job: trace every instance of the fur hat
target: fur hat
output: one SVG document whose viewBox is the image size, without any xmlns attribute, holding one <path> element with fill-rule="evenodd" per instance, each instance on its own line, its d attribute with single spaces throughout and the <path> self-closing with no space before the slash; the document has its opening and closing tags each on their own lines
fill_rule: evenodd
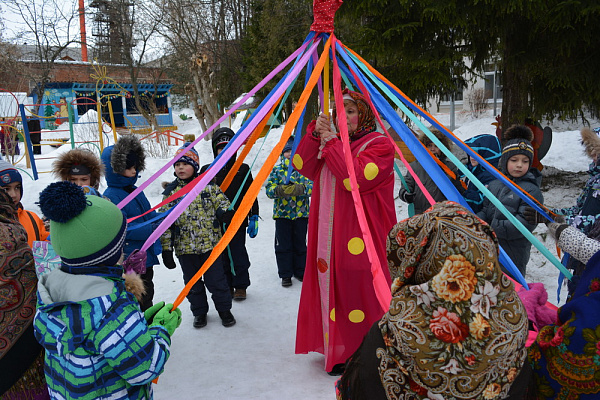
<svg viewBox="0 0 600 400">
<path fill-rule="evenodd" d="M 184 162 L 191 165 L 194 169 L 194 173 L 197 174 L 199 169 L 199 156 L 196 150 L 192 147 L 187 150 L 187 151 L 179 160 L 179 162 Z M 176 151 L 175 156 L 183 151 L 184 151 L 185 147 L 191 143 L 186 143 Z"/>
<path fill-rule="evenodd" d="M 0 160 L 0 187 L 6 186 L 11 183 L 16 182 L 22 182 L 22 177 L 19 171 L 11 164 L 4 160 Z M 23 195 L 23 189 L 21 184 L 21 199 Z"/>
<path fill-rule="evenodd" d="M 445 147 L 450 150 L 452 145 L 450 139 L 437 129 L 432 127 L 433 128 L 430 128 L 431 133 L 433 133 L 438 140 L 440 140 Z M 433 143 L 431 139 L 424 133 L 419 134 L 419 139 L 423 144 L 426 147 Z"/>
<path fill-rule="evenodd" d="M 504 139 L 505 139 L 499 164 L 499 168 L 505 173 L 507 170 L 507 163 L 510 158 L 516 155 L 521 154 L 526 155 L 530 161 L 530 165 L 534 158 L 534 150 L 531 141 L 533 138 L 533 133 L 530 128 L 523 125 L 512 125 L 504 134 Z"/>
<path fill-rule="evenodd" d="M 99 158 L 93 153 L 86 149 L 73 149 L 60 155 L 52 164 L 52 173 L 62 181 L 69 181 L 72 175 L 81 175 L 84 169 L 90 171 L 84 175 L 90 175 L 90 185 L 97 189 L 99 187 L 100 179 L 104 174 L 104 166 Z"/>
<path fill-rule="evenodd" d="M 600 137 L 594 131 L 589 128 L 583 128 L 581 131 L 581 144 L 585 147 L 585 151 L 588 156 L 593 159 L 600 155 Z"/>
<path fill-rule="evenodd" d="M 46 217 L 50 219 L 51 241 L 54 249 L 61 259 L 62 263 L 61 269 L 68 273 L 79 274 L 89 274 L 94 271 L 98 271 L 100 267 L 111 267 L 117 264 L 121 256 L 125 238 L 127 224 L 126 219 L 120 209 L 108 200 L 97 196 L 86 196 L 79 186 L 67 181 L 63 181 L 50 184 L 40 193 L 39 204 L 41 210 Z"/>
<path fill-rule="evenodd" d="M 110 161 L 113 171 L 118 174 L 122 174 L 125 170 L 134 166 L 137 172 L 142 172 L 145 168 L 145 153 L 140 141 L 133 133 L 132 135 L 122 136 L 116 143 L 112 151 Z"/>
</svg>

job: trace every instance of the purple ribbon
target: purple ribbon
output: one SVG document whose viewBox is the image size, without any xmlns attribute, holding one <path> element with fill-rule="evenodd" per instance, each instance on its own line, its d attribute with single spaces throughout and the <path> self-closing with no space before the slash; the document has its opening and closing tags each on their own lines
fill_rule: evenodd
<svg viewBox="0 0 600 400">
<path fill-rule="evenodd" d="M 315 41 L 310 50 L 303 55 L 300 60 L 292 69 L 287 77 L 265 104 L 257 113 L 247 127 L 234 136 L 233 143 L 225 148 L 220 158 L 212 168 L 208 169 L 202 178 L 194 188 L 184 197 L 180 201 L 173 209 L 173 210 L 161 223 L 148 238 L 141 249 L 146 250 L 167 230 L 213 178 L 217 173 L 233 155 L 264 118 L 278 100 L 282 94 L 294 80 L 304 67 L 313 53 L 317 52 L 317 47 L 321 39 Z M 254 93 L 267 82 L 264 80 L 270 79 L 284 68 L 305 46 L 302 46 L 274 70 L 256 87 L 250 93 Z M 165 168 L 173 164 L 179 158 L 177 156 L 150 179 L 163 173 Z M 213 129 L 218 122 L 193 142 L 191 146 L 200 140 L 205 134 Z M 238 106 L 243 103 L 248 96 L 245 96 L 236 106 L 233 110 Z M 180 155 L 186 153 L 183 150 Z M 140 186 L 139 190 L 146 186 Z M 135 195 L 134 191 L 130 196 Z M 127 198 L 122 201 L 126 202 Z M 222 119 L 228 115 L 227 113 Z"/>
</svg>

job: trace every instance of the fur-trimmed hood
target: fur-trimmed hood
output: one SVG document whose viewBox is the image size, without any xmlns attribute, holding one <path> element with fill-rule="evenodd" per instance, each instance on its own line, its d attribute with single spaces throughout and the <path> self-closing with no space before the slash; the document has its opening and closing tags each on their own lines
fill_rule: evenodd
<svg viewBox="0 0 600 400">
<path fill-rule="evenodd" d="M 115 143 L 111 156 L 110 163 L 112 168 L 115 173 L 121 173 L 126 170 L 127 158 L 128 154 L 132 152 L 137 156 L 136 169 L 138 173 L 142 172 L 145 168 L 145 153 L 140 141 L 136 136 L 132 135 L 123 136 Z"/>
<path fill-rule="evenodd" d="M 139 303 L 140 303 L 146 291 L 144 283 L 140 275 L 134 272 L 124 272 L 122 275 L 125 281 L 125 287 L 127 291 L 133 294 Z"/>
<path fill-rule="evenodd" d="M 104 166 L 101 161 L 92 151 L 85 149 L 73 149 L 60 155 L 52 164 L 52 173 L 58 178 L 63 181 L 69 181 L 70 179 L 72 166 L 77 164 L 86 166 L 90 171 L 91 186 L 98 189 L 101 177 L 104 175 L 105 171 Z"/>
<path fill-rule="evenodd" d="M 127 162 L 127 155 L 131 152 L 135 152 L 138 158 L 136 169 L 138 173 L 145 168 L 145 154 L 140 142 L 136 137 L 132 136 L 125 136 L 120 138 L 115 145 L 106 147 L 102 153 L 101 158 L 106 170 L 106 180 L 109 187 L 123 188 L 130 186 L 134 186 L 138 179 L 138 175 L 131 177 L 125 177 L 115 171 L 125 171 Z"/>
<path fill-rule="evenodd" d="M 585 149 L 586 154 L 592 159 L 596 159 L 596 156 L 600 155 L 600 138 L 594 131 L 589 128 L 583 128 L 581 131 L 581 142 Z"/>
</svg>

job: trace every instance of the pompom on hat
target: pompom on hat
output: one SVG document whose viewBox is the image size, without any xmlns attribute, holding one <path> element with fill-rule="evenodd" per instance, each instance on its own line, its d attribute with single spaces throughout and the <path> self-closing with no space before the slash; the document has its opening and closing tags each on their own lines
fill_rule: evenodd
<svg viewBox="0 0 600 400">
<path fill-rule="evenodd" d="M 197 174 L 199 169 L 199 156 L 196 150 L 191 146 L 187 151 L 178 161 L 187 163 L 191 165 L 194 169 L 194 173 Z M 190 145 L 190 143 L 186 143 L 176 151 L 175 155 L 179 154 L 185 150 L 186 146 Z"/>
<path fill-rule="evenodd" d="M 121 256 L 125 238 L 127 224 L 126 219 L 120 209 L 108 200 L 97 196 L 86 196 L 79 186 L 66 181 L 51 184 L 40 193 L 39 204 L 42 213 L 50 219 L 51 241 L 54 249 L 61 259 L 62 263 L 61 269 L 65 272 L 75 274 L 89 274 L 102 275 L 102 270 L 117 264 Z"/>
</svg>

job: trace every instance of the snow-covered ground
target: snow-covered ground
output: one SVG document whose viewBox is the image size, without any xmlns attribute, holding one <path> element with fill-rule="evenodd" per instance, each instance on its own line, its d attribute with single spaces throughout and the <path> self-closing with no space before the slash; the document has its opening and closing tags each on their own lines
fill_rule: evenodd
<svg viewBox="0 0 600 400">
<path fill-rule="evenodd" d="M 292 287 L 284 288 L 278 278 L 273 246 L 274 236 L 274 222 L 272 218 L 272 203 L 262 190 L 258 198 L 261 216 L 258 237 L 246 241 L 252 264 L 250 271 L 252 284 L 248 290 L 248 299 L 242 302 L 234 302 L 232 311 L 238 323 L 229 329 L 223 327 L 215 310 L 211 309 L 208 316 L 208 327 L 194 330 L 187 301 L 182 304 L 183 322 L 172 338 L 171 356 L 159 381 L 154 387 L 156 399 L 335 399 L 334 383 L 338 379 L 324 373 L 324 357 L 318 354 L 294 355 L 297 310 L 302 283 L 295 280 Z M 554 132 L 552 147 L 542 162 L 546 166 L 580 175 L 587 170 L 589 161 L 583 152 L 579 139 L 580 125 L 552 125 Z M 55 179 L 50 173 L 52 158 L 61 152 L 70 150 L 70 146 L 63 146 L 57 150 L 45 145 L 42 158 L 37 163 L 40 179 L 36 181 L 30 180 L 24 173 L 24 207 L 39 213 L 37 204 L 39 192 Z M 547 286 L 551 301 L 555 303 L 558 271 L 537 250 L 532 249 L 527 278 L 528 282 L 542 282 Z M 160 265 L 155 267 L 155 301 L 172 302 L 184 286 L 180 269 L 169 270 Z M 459 115 L 456 122 L 455 134 L 462 139 L 484 133 L 494 134 L 493 118 L 488 116 L 477 119 Z M 255 145 L 247 160 L 255 176 L 283 131 L 281 127 L 269 133 L 261 150 Z M 572 206 L 581 189 L 581 185 L 570 188 L 551 188 L 544 193 L 546 203 L 550 206 Z M 173 146 L 162 157 L 149 157 L 146 161 L 147 169 L 137 183 L 143 182 L 169 160 L 177 148 Z M 161 182 L 174 179 L 171 170 L 151 184 L 144 192 L 153 206 L 161 201 Z M 195 118 L 183 121 L 176 117 L 179 133 L 200 135 L 200 129 Z M 196 147 L 202 164 L 211 162 L 213 158 L 210 143 L 202 140 Z M 398 221 L 407 217 L 407 206 L 396 199 Z M 543 239 L 547 228 L 542 224 L 534 231 L 537 237 Z M 434 115 L 443 124 L 449 124 L 448 114 Z M 556 251 L 553 242 L 549 240 L 544 244 L 554 255 Z M 180 110 L 173 115 L 194 115 L 191 110 Z M 18 166 L 31 174 L 22 160 Z M 44 132 L 43 137 L 57 136 Z M 396 189 L 401 184 L 397 178 Z M 592 126 L 599 125 L 593 120 Z M 104 181 L 101 190 L 106 188 Z"/>
</svg>

